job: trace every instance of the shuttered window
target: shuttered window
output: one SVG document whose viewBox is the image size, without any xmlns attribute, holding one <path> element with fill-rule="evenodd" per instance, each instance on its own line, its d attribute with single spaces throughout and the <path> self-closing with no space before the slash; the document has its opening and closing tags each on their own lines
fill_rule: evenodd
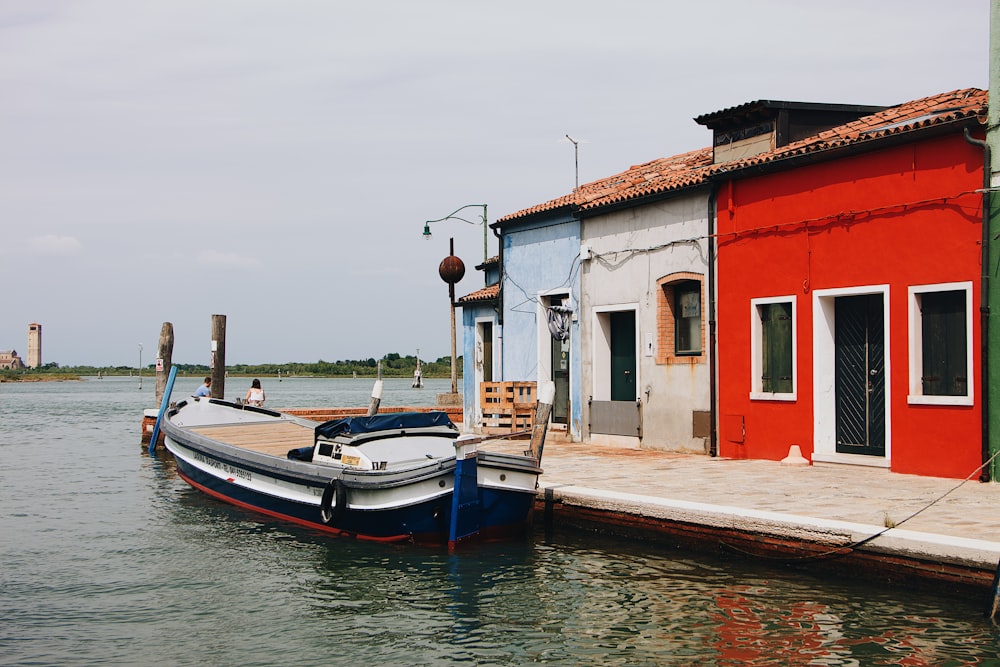
<svg viewBox="0 0 1000 667">
<path fill-rule="evenodd" d="M 793 393 L 793 341 L 792 304 L 788 302 L 758 304 L 761 328 L 761 390 L 765 393 Z"/>
<path fill-rule="evenodd" d="M 966 294 L 962 289 L 953 291 L 925 292 L 920 295 L 922 372 L 921 377 L 922 393 L 926 396 L 966 396 L 969 391 L 967 372 L 968 368 Z"/>
</svg>

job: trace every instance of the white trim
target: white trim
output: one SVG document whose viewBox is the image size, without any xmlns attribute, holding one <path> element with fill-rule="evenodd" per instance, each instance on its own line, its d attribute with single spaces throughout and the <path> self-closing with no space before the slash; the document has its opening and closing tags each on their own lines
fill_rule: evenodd
<svg viewBox="0 0 1000 667">
<path fill-rule="evenodd" d="M 908 287 L 908 335 L 909 389 L 907 400 L 908 404 L 973 406 L 975 401 L 973 375 L 973 334 L 972 311 L 973 286 L 971 281 L 918 285 Z M 966 360 L 967 394 L 963 396 L 923 395 L 921 379 L 923 375 L 922 316 L 918 298 L 922 294 L 945 291 L 965 291 L 966 301 Z"/>
<path fill-rule="evenodd" d="M 560 303 L 568 305 L 572 302 L 571 293 L 564 287 L 558 289 L 538 292 L 536 302 L 536 350 L 537 368 L 536 381 L 539 388 L 545 382 L 551 381 L 552 375 L 551 352 L 551 334 L 548 328 L 546 308 L 561 299 Z M 569 352 L 572 356 L 572 345 Z M 568 361 L 572 364 L 572 358 Z"/>
<path fill-rule="evenodd" d="M 591 315 L 593 324 L 592 346 L 591 344 L 592 362 L 591 372 L 592 380 L 591 395 L 594 400 L 606 401 L 611 399 L 611 362 L 610 321 L 609 314 L 613 312 L 632 312 L 635 319 L 636 354 L 635 365 L 635 390 L 637 399 L 641 382 L 641 365 L 639 357 L 642 348 L 640 342 L 639 303 L 593 306 Z"/>
<path fill-rule="evenodd" d="M 492 376 L 495 380 L 497 376 L 496 371 L 496 317 L 475 317 L 474 326 L 474 343 L 473 347 L 474 353 L 473 364 L 475 379 L 474 387 L 476 399 L 473 404 L 473 417 L 472 421 L 466 420 L 466 423 L 475 426 L 482 426 L 482 385 L 485 375 L 485 368 L 480 362 L 479 356 L 483 347 L 483 324 L 489 323 L 491 325 L 492 337 L 491 341 L 494 353 L 492 357 Z"/>
<path fill-rule="evenodd" d="M 887 467 L 891 465 L 892 433 L 891 428 L 892 384 L 891 363 L 892 351 L 890 334 L 891 324 L 890 292 L 887 284 L 845 288 L 816 290 L 812 291 L 813 329 L 813 403 L 814 445 L 813 460 L 860 465 Z M 861 295 L 865 294 L 881 294 L 883 299 L 884 357 L 885 403 L 885 457 L 876 457 L 836 453 L 835 313 L 835 301 L 837 297 Z"/>
<path fill-rule="evenodd" d="M 888 469 L 890 464 L 887 458 L 854 454 L 836 453 L 831 454 L 827 453 L 814 452 L 811 458 L 813 463 L 825 463 L 847 465 L 863 466 Z"/>
<path fill-rule="evenodd" d="M 794 295 L 780 296 L 751 299 L 750 305 L 751 375 L 751 390 L 749 396 L 750 400 L 783 401 L 791 402 L 797 400 L 798 379 L 797 374 L 798 351 L 797 330 L 798 321 L 797 312 L 797 300 Z M 762 372 L 762 327 L 759 306 L 776 303 L 791 303 L 792 330 L 792 392 L 777 393 L 773 392 L 764 392 L 761 376 Z"/>
</svg>

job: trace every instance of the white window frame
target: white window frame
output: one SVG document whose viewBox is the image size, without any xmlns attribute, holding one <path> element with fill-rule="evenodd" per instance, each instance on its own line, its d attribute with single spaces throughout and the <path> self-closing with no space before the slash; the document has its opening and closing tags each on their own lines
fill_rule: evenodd
<svg viewBox="0 0 1000 667">
<path fill-rule="evenodd" d="M 635 390 L 637 399 L 642 380 L 642 364 L 639 356 L 642 349 L 640 342 L 639 303 L 624 303 L 599 306 L 594 306 L 592 310 L 592 335 L 591 364 L 591 395 L 594 400 L 605 401 L 611 400 L 611 360 L 610 317 L 613 312 L 633 312 L 635 319 L 636 371 Z"/>
<path fill-rule="evenodd" d="M 943 283 L 909 286 L 908 291 L 908 337 L 909 389 L 907 400 L 909 404 L 928 405 L 949 405 L 972 406 L 975 401 L 975 394 L 973 368 L 973 331 L 972 312 L 973 286 L 971 280 L 962 282 Z M 920 296 L 924 294 L 945 291 L 964 291 L 966 298 L 966 338 L 967 394 L 962 396 L 924 395 L 922 382 L 923 372 L 922 314 L 920 307 Z"/>
<path fill-rule="evenodd" d="M 783 401 L 797 401 L 798 377 L 798 344 L 797 331 L 798 327 L 797 300 L 793 294 L 780 296 L 751 299 L 750 304 L 751 376 L 751 390 L 749 396 L 750 400 Z M 760 317 L 760 306 L 778 303 L 788 303 L 791 302 L 792 332 L 792 392 L 763 392 L 762 371 L 762 323 Z"/>
</svg>

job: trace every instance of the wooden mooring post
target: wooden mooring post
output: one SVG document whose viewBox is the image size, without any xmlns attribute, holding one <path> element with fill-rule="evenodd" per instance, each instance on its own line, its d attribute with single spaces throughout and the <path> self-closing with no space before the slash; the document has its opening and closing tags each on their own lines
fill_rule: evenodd
<svg viewBox="0 0 1000 667">
<path fill-rule="evenodd" d="M 212 382 L 211 389 L 211 398 L 223 399 L 225 395 L 225 377 L 226 373 L 225 358 L 226 315 L 212 314 L 211 361 L 210 365 Z"/>
<path fill-rule="evenodd" d="M 172 350 L 174 342 L 174 336 L 172 323 L 168 322 L 164 322 L 161 328 L 156 361 L 155 380 L 155 395 L 156 405 L 160 404 L 167 384 L 167 380 L 172 364 Z"/>
<path fill-rule="evenodd" d="M 990 598 L 987 613 L 988 618 L 996 625 L 1000 619 L 1000 563 L 999 561 L 990 591 Z"/>
<path fill-rule="evenodd" d="M 173 324 L 165 321 L 162 325 L 158 346 L 155 371 L 155 393 L 156 405 L 162 406 L 164 394 L 169 392 L 169 378 L 172 367 L 172 350 L 174 342 Z M 157 442 L 151 442 L 152 437 L 159 434 L 155 427 L 160 413 L 160 408 L 148 408 L 143 411 L 140 442 L 143 444 L 150 443 L 150 453 L 156 448 Z"/>
</svg>

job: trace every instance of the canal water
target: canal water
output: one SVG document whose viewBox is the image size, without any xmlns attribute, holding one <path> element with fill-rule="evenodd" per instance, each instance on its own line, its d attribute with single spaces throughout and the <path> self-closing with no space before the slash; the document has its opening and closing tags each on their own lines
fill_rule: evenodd
<svg viewBox="0 0 1000 667">
<path fill-rule="evenodd" d="M 80 382 L 0 384 L 0 664 L 7 665 L 523 665 L 1000 665 L 1000 634 L 983 616 L 984 600 L 938 597 L 775 570 L 742 561 L 583 534 L 535 534 L 514 542 L 470 545 L 451 555 L 445 550 L 328 539 L 308 530 L 255 516 L 205 497 L 179 479 L 169 456 L 149 457 L 139 443 L 141 410 L 155 406 L 153 379 L 146 376 L 140 390 L 137 378 L 88 379 Z M 269 407 L 367 406 L 372 380 L 263 379 Z M 388 380 L 383 405 L 428 405 L 451 381 L 427 380 L 424 390 L 411 389 L 409 380 Z M 229 378 L 227 396 L 242 396 L 250 379 Z M 181 378 L 173 396 L 189 395 L 200 382 Z"/>
</svg>

